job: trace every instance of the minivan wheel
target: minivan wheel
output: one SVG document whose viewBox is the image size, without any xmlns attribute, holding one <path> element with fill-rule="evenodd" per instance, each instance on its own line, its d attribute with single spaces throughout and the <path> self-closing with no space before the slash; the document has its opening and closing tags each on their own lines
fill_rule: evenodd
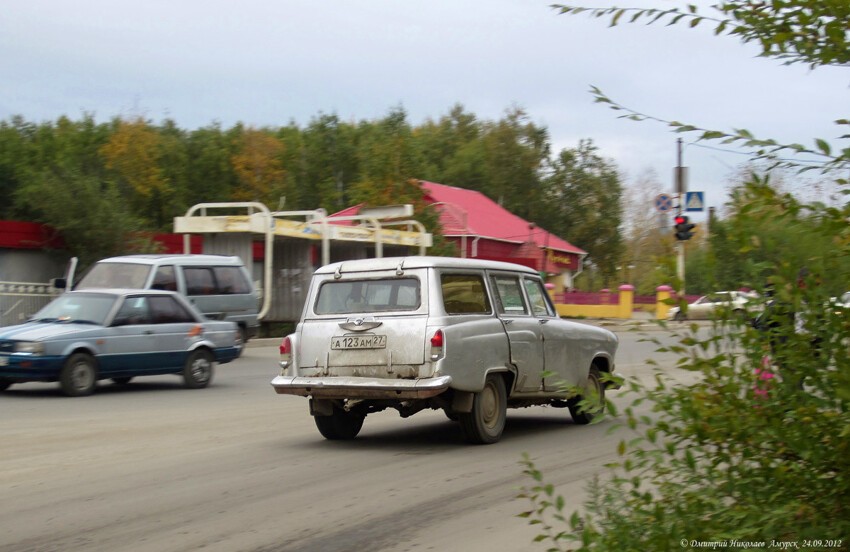
<svg viewBox="0 0 850 552">
<path fill-rule="evenodd" d="M 592 366 L 589 372 L 584 394 L 571 401 L 569 407 L 570 413 L 575 423 L 583 425 L 588 424 L 603 413 L 604 409 L 605 393 L 605 386 L 602 382 L 600 372 L 596 366 Z M 589 399 L 595 403 L 589 408 L 583 408 L 579 403 L 585 399 Z"/>
<path fill-rule="evenodd" d="M 208 386 L 212 379 L 213 375 L 214 358 L 211 352 L 205 349 L 197 349 L 190 353 L 183 371 L 184 384 L 188 388 L 196 389 Z"/>
<path fill-rule="evenodd" d="M 65 395 L 74 397 L 90 395 L 94 390 L 96 385 L 97 377 L 96 363 L 93 357 L 86 353 L 75 353 L 70 356 L 65 363 L 60 373 L 60 389 Z"/>
<path fill-rule="evenodd" d="M 458 413 L 458 418 L 465 437 L 468 442 L 476 444 L 491 444 L 499 441 L 505 426 L 507 401 L 504 379 L 499 374 L 491 374 L 486 377 L 484 388 L 474 395 L 472 411 L 468 413 Z"/>
<path fill-rule="evenodd" d="M 318 415 L 314 416 L 315 423 L 322 436 L 329 440 L 350 440 L 355 438 L 359 433 L 364 422 L 365 416 L 357 413 L 349 412 L 335 406 L 331 415 L 327 416 L 322 416 Z"/>
</svg>

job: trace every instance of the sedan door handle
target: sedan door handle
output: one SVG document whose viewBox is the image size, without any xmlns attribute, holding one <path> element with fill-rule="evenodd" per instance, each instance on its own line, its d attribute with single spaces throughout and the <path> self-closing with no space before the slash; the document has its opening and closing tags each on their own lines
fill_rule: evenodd
<svg viewBox="0 0 850 552">
<path fill-rule="evenodd" d="M 154 332 L 151 330 L 146 330 L 142 333 L 145 335 L 153 335 Z"/>
<path fill-rule="evenodd" d="M 540 319 L 539 322 L 541 324 L 545 324 L 550 320 L 546 319 Z"/>
<path fill-rule="evenodd" d="M 503 321 L 505 325 L 508 325 L 513 323 L 513 320 L 511 319 L 504 319 Z"/>
</svg>

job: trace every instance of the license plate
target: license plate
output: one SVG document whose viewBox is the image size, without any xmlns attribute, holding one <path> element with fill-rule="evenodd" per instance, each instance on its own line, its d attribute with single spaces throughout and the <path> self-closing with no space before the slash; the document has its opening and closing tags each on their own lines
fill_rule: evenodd
<svg viewBox="0 0 850 552">
<path fill-rule="evenodd" d="M 331 338 L 331 349 L 337 350 L 358 349 L 373 349 L 386 348 L 387 339 L 387 335 L 376 335 L 371 334 L 367 335 L 335 336 Z"/>
</svg>

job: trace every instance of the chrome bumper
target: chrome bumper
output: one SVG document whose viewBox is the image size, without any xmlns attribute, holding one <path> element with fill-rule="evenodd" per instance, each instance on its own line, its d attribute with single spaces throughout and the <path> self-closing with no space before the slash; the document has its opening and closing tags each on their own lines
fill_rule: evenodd
<svg viewBox="0 0 850 552">
<path fill-rule="evenodd" d="M 355 399 L 422 399 L 439 395 L 448 389 L 452 381 L 451 376 L 417 379 L 389 379 L 362 377 L 320 377 L 276 376 L 271 383 L 277 393 L 320 398 Z"/>
</svg>

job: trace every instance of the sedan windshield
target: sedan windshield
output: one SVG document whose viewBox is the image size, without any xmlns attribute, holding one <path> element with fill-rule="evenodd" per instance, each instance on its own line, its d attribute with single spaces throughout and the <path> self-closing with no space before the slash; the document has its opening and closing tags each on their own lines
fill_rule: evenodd
<svg viewBox="0 0 850 552">
<path fill-rule="evenodd" d="M 89 323 L 100 325 L 105 325 L 106 320 L 116 300 L 116 296 L 97 294 L 67 294 L 59 297 L 39 311 L 33 316 L 33 320 L 46 322 Z"/>
</svg>

